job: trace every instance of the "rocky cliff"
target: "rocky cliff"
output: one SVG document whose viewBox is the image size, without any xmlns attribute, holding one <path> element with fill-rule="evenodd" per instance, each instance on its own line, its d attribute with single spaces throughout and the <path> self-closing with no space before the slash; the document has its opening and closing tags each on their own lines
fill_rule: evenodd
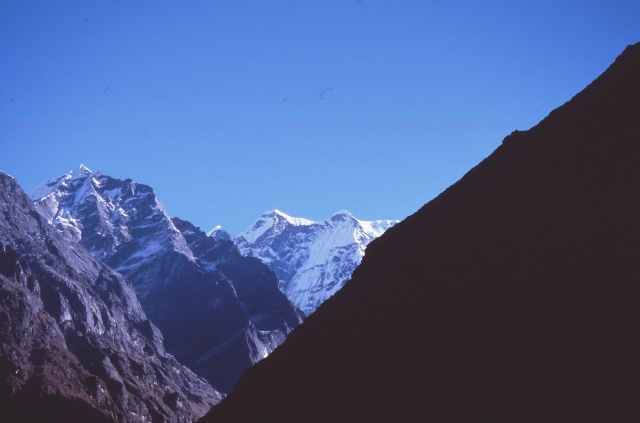
<svg viewBox="0 0 640 423">
<path fill-rule="evenodd" d="M 0 414 L 2 422 L 164 422 L 188 422 L 198 418 L 221 399 L 221 395 L 165 351 L 161 332 L 146 317 L 130 283 L 119 274 L 93 258 L 83 247 L 66 241 L 35 209 L 31 202 L 12 177 L 0 172 L 0 348 Z"/>
<path fill-rule="evenodd" d="M 71 244 L 77 243 L 131 281 L 145 313 L 163 331 L 166 349 L 181 362 L 205 378 L 219 391 L 228 392 L 247 368 L 270 353 L 302 319 L 295 308 L 280 290 L 276 276 L 260 260 L 242 257 L 229 240 L 210 238 L 185 220 L 170 218 L 151 187 L 128 180 L 115 179 L 81 166 L 69 173 L 52 179 L 28 192 L 37 209 Z"/>
</svg>

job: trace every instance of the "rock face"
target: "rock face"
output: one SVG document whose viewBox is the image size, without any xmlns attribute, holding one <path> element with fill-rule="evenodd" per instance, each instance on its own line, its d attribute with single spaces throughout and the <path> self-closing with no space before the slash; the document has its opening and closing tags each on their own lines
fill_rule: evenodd
<svg viewBox="0 0 640 423">
<path fill-rule="evenodd" d="M 300 315 L 280 290 L 276 276 L 257 259 L 243 258 L 230 240 L 207 236 L 188 222 L 178 219 L 172 221 L 150 187 L 128 180 L 118 180 L 81 166 L 68 174 L 51 180 L 28 192 L 36 208 L 70 243 L 78 243 L 86 248 L 91 254 L 124 275 L 133 285 L 146 314 L 163 331 L 166 350 L 207 380 L 219 391 L 227 393 L 247 368 L 270 353 L 301 320 Z"/>
<path fill-rule="evenodd" d="M 276 275 L 257 258 L 243 257 L 233 242 L 222 238 L 217 240 L 206 234 L 190 223 L 178 218 L 172 218 L 173 222 L 183 235 L 198 264 L 207 271 L 218 275 L 231 283 L 235 297 L 248 319 L 241 330 L 228 337 L 194 361 L 193 368 L 199 373 L 211 380 L 228 379 L 227 385 L 219 385 L 226 391 L 238 380 L 240 373 L 237 369 L 244 370 L 265 357 L 284 341 L 288 333 L 302 321 L 301 315 L 281 291 Z M 228 319 L 223 313 L 220 319 Z M 184 307 L 195 307 L 186 303 Z"/>
<path fill-rule="evenodd" d="M 37 213 L 31 201 L 10 176 L 0 172 L 0 366 L 0 414 L 2 422 L 87 422 L 190 422 L 201 416 L 222 398 L 210 385 L 165 353 L 161 332 L 146 317 L 130 283 L 120 275 L 92 257 L 83 247 L 69 243 Z"/>
<path fill-rule="evenodd" d="M 294 305 L 308 315 L 315 311 L 320 304 L 333 295 L 344 285 L 361 261 L 368 244 L 398 222 L 394 220 L 360 221 L 346 211 L 337 212 L 331 218 L 318 222 L 300 218 L 294 218 L 276 210 L 264 214 L 247 230 L 233 238 L 243 255 L 260 258 L 278 276 L 284 292 Z M 217 236 L 220 229 L 211 232 Z"/>
<path fill-rule="evenodd" d="M 488 157 L 447 190 L 369 245 L 365 257 L 348 283 L 295 330 L 278 350 L 246 373 L 230 395 L 211 411 L 201 422 L 334 421 L 378 421 L 497 422 L 636 421 L 640 419 L 640 336 L 640 44 L 629 46 L 597 80 L 530 130 L 514 132 Z M 268 384 L 277 374 L 282 382 L 275 386 Z"/>
</svg>

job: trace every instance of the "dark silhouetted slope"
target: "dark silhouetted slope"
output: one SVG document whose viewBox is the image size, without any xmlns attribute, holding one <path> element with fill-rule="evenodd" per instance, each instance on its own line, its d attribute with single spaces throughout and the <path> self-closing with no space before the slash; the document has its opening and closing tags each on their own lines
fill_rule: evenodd
<svg viewBox="0 0 640 423">
<path fill-rule="evenodd" d="M 232 393 L 200 421 L 211 422 L 413 421 L 444 422 L 639 421 L 640 411 L 640 43 L 629 47 L 603 75 L 533 128 L 509 135 L 497 150 L 446 191 L 368 246 L 362 263 L 345 287 L 310 316 L 273 355 L 246 372 Z"/>
</svg>

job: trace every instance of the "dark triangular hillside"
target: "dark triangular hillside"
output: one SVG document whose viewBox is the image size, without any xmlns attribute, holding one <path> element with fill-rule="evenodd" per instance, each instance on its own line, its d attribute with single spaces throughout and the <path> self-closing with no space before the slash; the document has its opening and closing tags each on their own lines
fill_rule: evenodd
<svg viewBox="0 0 640 423">
<path fill-rule="evenodd" d="M 639 421 L 640 411 L 640 43 L 629 47 L 602 76 L 531 130 L 511 134 L 497 150 L 453 186 L 368 246 L 363 262 L 347 285 L 300 326 L 276 352 L 247 372 L 229 396 L 201 420 L 206 422 L 295 421 L 407 421 L 444 422 Z"/>
</svg>

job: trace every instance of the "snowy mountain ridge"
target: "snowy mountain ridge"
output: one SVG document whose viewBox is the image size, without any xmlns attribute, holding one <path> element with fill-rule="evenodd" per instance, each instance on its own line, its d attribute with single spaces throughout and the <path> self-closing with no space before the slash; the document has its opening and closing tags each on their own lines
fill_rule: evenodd
<svg viewBox="0 0 640 423">
<path fill-rule="evenodd" d="M 100 261 L 93 258 L 85 248 L 64 238 L 36 209 L 34 205 L 14 179 L 0 171 L 0 315 L 2 319 L 0 326 L 0 393 L 0 421 L 5 422 L 111 422 L 136 423 L 156 421 L 192 423 L 223 397 L 210 386 L 164 351 L 166 344 L 158 327 L 147 318 L 130 282 Z"/>
<path fill-rule="evenodd" d="M 96 239 L 89 243 L 85 242 L 85 246 L 93 256 L 102 260 L 108 260 L 115 254 L 120 245 L 134 241 L 129 248 L 136 244 L 136 251 L 131 253 L 127 259 L 118 265 L 118 271 L 122 271 L 126 268 L 131 271 L 143 263 L 145 258 L 169 248 L 194 262 L 194 257 L 186 242 L 167 214 L 164 206 L 148 186 L 137 184 L 128 179 L 122 182 L 92 171 L 83 164 L 69 173 L 52 179 L 27 192 L 39 212 L 69 241 L 78 242 L 89 233 Z M 142 218 L 141 225 L 136 225 L 136 229 L 145 229 L 135 239 L 130 232 L 130 221 Z M 150 213 L 141 215 L 139 209 L 141 197 L 150 205 Z M 86 217 L 89 213 L 98 218 L 87 222 Z M 137 287 L 137 296 L 144 296 L 144 292 Z"/>
<path fill-rule="evenodd" d="M 290 301 L 307 315 L 313 312 L 323 302 L 341 288 L 361 261 L 368 244 L 398 222 L 393 220 L 360 221 L 347 211 L 338 211 L 329 218 L 322 221 L 312 221 L 307 219 L 292 217 L 276 209 L 265 213 L 249 228 L 232 238 L 243 255 L 261 259 L 278 277 L 283 291 Z"/>
<path fill-rule="evenodd" d="M 150 186 L 135 183 L 130 179 L 121 180 L 95 172 L 82 165 L 69 173 L 52 179 L 28 192 L 36 210 L 71 244 L 81 244 L 93 256 L 119 272 L 131 282 L 146 314 L 163 331 L 166 349 L 179 360 L 205 378 L 221 392 L 229 392 L 244 370 L 276 348 L 302 319 L 297 310 L 280 290 L 277 277 L 261 260 L 242 256 L 233 242 L 221 231 L 210 237 L 188 222 L 170 217 Z"/>
<path fill-rule="evenodd" d="M 280 233 L 290 225 L 297 226 L 308 226 L 315 222 L 301 218 L 294 218 L 276 209 L 276 210 L 264 213 L 251 227 L 237 235 L 234 239 L 241 240 L 241 242 L 247 242 L 253 244 L 264 235 L 268 232 L 267 236 L 276 235 Z"/>
</svg>

